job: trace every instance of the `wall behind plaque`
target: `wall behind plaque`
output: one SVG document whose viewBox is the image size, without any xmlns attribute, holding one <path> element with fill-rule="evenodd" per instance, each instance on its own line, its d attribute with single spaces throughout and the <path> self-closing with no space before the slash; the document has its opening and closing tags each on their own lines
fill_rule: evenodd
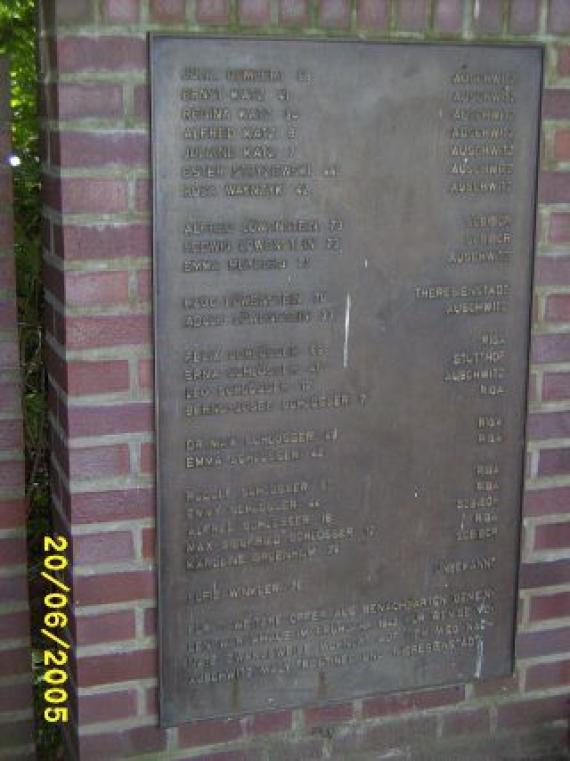
<svg viewBox="0 0 570 761">
<path fill-rule="evenodd" d="M 392 747 L 404 759 L 412 737 L 425 749 L 434 744 L 443 758 L 562 758 L 567 747 L 570 689 L 570 252 L 570 3 L 566 0 L 323 0 L 319 2 L 252 0 L 45 0 L 41 3 L 44 98 L 44 250 L 47 296 L 54 508 L 59 524 L 73 539 L 75 613 L 71 633 L 75 646 L 73 715 L 67 734 L 68 757 L 86 759 L 142 757 L 220 761 L 375 758 Z M 334 706 L 255 715 L 241 719 L 205 721 L 168 729 L 158 728 L 154 548 L 154 528 L 149 163 L 149 115 L 147 69 L 147 31 L 207 33 L 362 35 L 371 39 L 542 42 L 546 46 L 528 441 L 516 671 L 512 678 L 354 701 Z"/>
</svg>

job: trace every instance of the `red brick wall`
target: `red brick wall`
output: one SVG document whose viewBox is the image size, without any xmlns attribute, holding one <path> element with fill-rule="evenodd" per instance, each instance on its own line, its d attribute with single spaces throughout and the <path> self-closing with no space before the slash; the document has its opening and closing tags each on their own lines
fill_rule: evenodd
<svg viewBox="0 0 570 761">
<path fill-rule="evenodd" d="M 501 747 L 521 758 L 551 746 L 559 756 L 566 747 L 570 709 L 570 251 L 570 0 L 542 0 L 320 0 L 100 0 L 44 0 L 42 44 L 46 101 L 44 211 L 54 503 L 59 523 L 73 539 L 75 619 L 72 633 L 78 655 L 74 669 L 76 725 L 68 732 L 68 744 L 82 760 L 136 757 L 238 761 L 378 758 L 379 751 L 408 744 L 413 733 L 426 748 L 433 742 L 468 759 L 462 748 L 480 749 L 480 759 L 500 758 Z M 153 534 L 154 521 L 150 271 L 149 137 L 146 31 L 315 32 L 362 34 L 375 39 L 428 39 L 545 42 L 546 50 L 545 85 L 528 456 L 516 671 L 512 679 L 368 699 L 331 707 L 279 712 L 236 720 L 201 722 L 165 730 L 158 729 Z"/>
<path fill-rule="evenodd" d="M 13 244 L 12 179 L 9 162 L 10 144 L 9 73 L 7 60 L 0 59 L 0 759 L 20 760 L 35 758 L 32 741 L 32 704 L 30 635 L 26 562 L 26 506 L 24 496 L 24 473 L 19 352 L 16 300 L 15 267 Z"/>
</svg>

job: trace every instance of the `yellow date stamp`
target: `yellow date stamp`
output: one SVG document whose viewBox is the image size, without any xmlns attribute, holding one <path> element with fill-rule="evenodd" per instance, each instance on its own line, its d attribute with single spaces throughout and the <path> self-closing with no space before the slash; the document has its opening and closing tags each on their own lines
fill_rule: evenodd
<svg viewBox="0 0 570 761">
<path fill-rule="evenodd" d="M 44 554 L 41 575 L 51 586 L 51 591 L 43 596 L 44 609 L 43 624 L 41 632 L 45 640 L 43 655 L 42 695 L 45 704 L 43 715 L 46 722 L 53 723 L 65 723 L 69 721 L 68 692 L 66 688 L 69 677 L 67 668 L 70 645 L 66 640 L 65 633 L 69 618 L 70 588 L 57 574 L 63 574 L 68 567 L 69 563 L 66 554 L 68 542 L 64 536 L 57 535 L 52 537 L 45 535 L 43 544 Z"/>
</svg>

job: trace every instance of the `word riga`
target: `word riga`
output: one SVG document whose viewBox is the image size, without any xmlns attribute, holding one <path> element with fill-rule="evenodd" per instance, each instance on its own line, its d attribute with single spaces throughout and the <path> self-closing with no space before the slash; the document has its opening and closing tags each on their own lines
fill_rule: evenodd
<svg viewBox="0 0 570 761">
<path fill-rule="evenodd" d="M 55 648 L 50 649 L 46 648 L 43 653 L 43 665 L 45 670 L 42 679 L 43 687 L 43 697 L 45 701 L 44 718 L 49 723 L 68 722 L 69 718 L 68 698 L 68 693 L 65 687 L 69 677 L 65 668 L 67 664 L 70 645 L 64 638 L 63 633 L 68 623 L 68 615 L 64 611 L 69 605 L 70 588 L 53 573 L 62 572 L 68 567 L 68 560 L 64 554 L 68 547 L 68 540 L 64 536 L 46 537 L 44 539 L 44 556 L 42 575 L 56 590 L 44 595 L 44 607 L 45 611 L 41 633 Z"/>
</svg>

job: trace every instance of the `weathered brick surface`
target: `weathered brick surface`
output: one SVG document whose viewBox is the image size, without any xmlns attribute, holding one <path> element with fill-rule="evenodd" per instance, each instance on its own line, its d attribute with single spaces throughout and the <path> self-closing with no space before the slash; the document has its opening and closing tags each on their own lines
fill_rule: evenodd
<svg viewBox="0 0 570 761">
<path fill-rule="evenodd" d="M 28 607 L 26 526 L 27 514 L 24 491 L 23 434 L 21 404 L 21 387 L 19 369 L 15 265 L 13 246 L 12 175 L 5 158 L 10 152 L 9 128 L 10 123 L 8 62 L 0 57 L 0 137 L 2 161 L 0 165 L 0 453 L 0 758 L 17 758 L 28 761 L 34 758 L 32 724 L 33 706 L 30 649 L 30 620 Z"/>
<path fill-rule="evenodd" d="M 69 728 L 68 741 L 82 759 L 167 758 L 218 761 L 275 761 L 325 759 L 365 761 L 411 743 L 444 749 L 462 743 L 469 752 L 447 755 L 468 760 L 476 748 L 492 748 L 497 737 L 515 738 L 522 759 L 527 735 L 533 748 L 544 736 L 560 756 L 565 722 L 569 717 L 570 523 L 570 133 L 570 4 L 564 0 L 234 0 L 58 0 L 43 0 L 49 66 L 44 99 L 50 122 L 46 150 L 44 197 L 47 208 L 43 236 L 46 258 L 49 400 L 53 427 L 54 501 L 73 531 L 75 617 L 72 628 L 79 649 L 75 664 L 79 723 Z M 528 466 L 515 675 L 491 681 L 397 695 L 380 695 L 331 707 L 307 706 L 304 711 L 268 713 L 227 721 L 196 722 L 168 732 L 157 727 L 157 701 L 154 452 L 152 412 L 151 271 L 151 205 L 149 153 L 149 102 L 146 31 L 264 33 L 277 27 L 294 34 L 366 35 L 373 39 L 545 42 L 547 69 L 543 103 L 544 145 L 540 178 L 528 428 Z M 0 464 L 0 484 L 12 489 L 22 477 L 22 463 Z M 17 526 L 21 509 L 14 499 L 1 514 L 0 531 Z M 22 595 L 23 579 L 0 580 L 0 593 L 10 601 Z M 0 613 L 0 632 L 12 632 L 22 621 L 21 612 Z M 0 343 L 0 359 L 17 367 L 17 345 Z M 0 248 L 11 245 L 11 225 L 0 215 Z M 13 287 L 12 274 L 0 255 L 0 287 Z M 0 409 L 14 410 L 14 390 L 0 393 Z M 0 441 L 15 441 L 13 428 L 0 426 Z M 18 545 L 7 535 L 4 556 L 13 557 Z M 0 308 L 0 323 L 10 316 Z M 472 759 L 492 758 L 483 751 Z"/>
</svg>

